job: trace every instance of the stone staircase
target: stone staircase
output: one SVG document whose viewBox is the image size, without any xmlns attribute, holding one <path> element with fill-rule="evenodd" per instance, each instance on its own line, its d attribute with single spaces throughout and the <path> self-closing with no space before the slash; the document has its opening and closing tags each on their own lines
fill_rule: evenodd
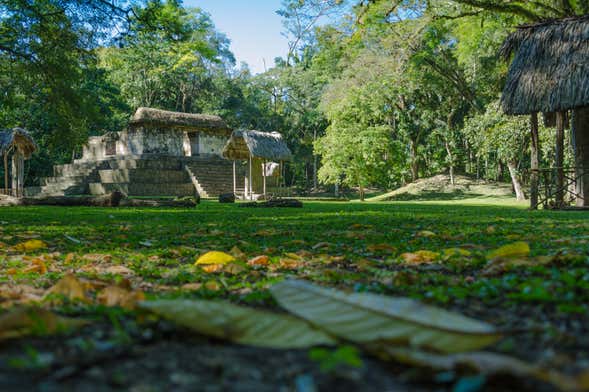
<svg viewBox="0 0 589 392">
<path fill-rule="evenodd" d="M 200 194 L 202 198 L 212 197 L 216 197 L 221 194 L 233 192 L 233 169 L 232 162 L 224 159 L 217 158 L 209 160 L 192 160 L 186 163 L 187 168 L 198 184 L 196 187 L 203 190 Z M 244 174 L 237 172 L 237 184 L 243 188 L 244 178 Z"/>
<path fill-rule="evenodd" d="M 222 193 L 232 192 L 233 184 L 232 162 L 220 158 L 204 159 L 184 157 L 142 157 L 133 157 L 115 158 L 98 161 L 76 161 L 72 164 L 58 165 L 54 166 L 54 176 L 42 179 L 42 185 L 35 193 L 44 196 L 53 196 L 87 194 L 99 195 L 118 190 L 129 196 L 194 196 L 196 187 L 201 197 L 215 197 Z M 244 178 L 242 174 L 238 179 L 238 184 L 243 184 Z"/>
</svg>

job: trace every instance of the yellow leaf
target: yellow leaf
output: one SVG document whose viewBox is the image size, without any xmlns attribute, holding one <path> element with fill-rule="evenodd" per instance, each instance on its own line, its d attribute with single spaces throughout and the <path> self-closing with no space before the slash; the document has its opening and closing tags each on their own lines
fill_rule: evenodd
<svg viewBox="0 0 589 392">
<path fill-rule="evenodd" d="M 89 300 L 86 294 L 86 287 L 75 276 L 71 274 L 67 274 L 46 292 L 46 297 L 49 295 L 59 295 L 64 297 L 70 300 L 77 300 L 85 302 Z"/>
<path fill-rule="evenodd" d="M 220 264 L 226 264 L 235 261 L 235 257 L 223 252 L 217 251 L 210 251 L 199 257 L 194 265 Z"/>
<path fill-rule="evenodd" d="M 486 258 L 489 260 L 498 257 L 527 257 L 530 253 L 530 248 L 528 243 L 521 241 L 503 246 L 495 250 L 488 253 Z"/>
<path fill-rule="evenodd" d="M 428 238 L 437 236 L 437 234 L 435 232 L 427 230 L 423 230 L 416 233 L 416 237 L 421 237 Z"/>
<path fill-rule="evenodd" d="M 269 257 L 265 255 L 260 255 L 262 256 L 258 256 L 249 260 L 247 264 L 251 266 L 267 266 L 269 263 Z"/>
<path fill-rule="evenodd" d="M 290 252 L 286 253 L 284 255 L 290 259 L 298 260 L 302 260 L 302 257 L 296 253 Z"/>
<path fill-rule="evenodd" d="M 20 243 L 11 248 L 13 249 L 11 250 L 22 252 L 26 252 L 33 251 L 45 248 L 48 247 L 46 243 L 40 240 L 34 239 L 33 239 L 22 243 Z"/>
<path fill-rule="evenodd" d="M 47 273 L 47 268 L 45 262 L 40 258 L 36 258 L 31 261 L 31 265 L 23 270 L 23 272 L 27 273 L 34 272 L 41 274 L 43 274 Z"/>
<path fill-rule="evenodd" d="M 440 257 L 439 253 L 427 250 L 420 250 L 413 253 L 402 253 L 401 257 L 405 262 L 418 264 L 436 261 Z"/>
<path fill-rule="evenodd" d="M 19 308 L 0 315 L 0 340 L 2 340 L 30 335 L 51 335 L 77 328 L 88 323 L 86 320 L 78 320 L 59 316 L 47 310 L 40 308 L 27 309 L 23 308 Z"/>
<path fill-rule="evenodd" d="M 97 297 L 98 302 L 106 306 L 112 307 L 115 306 L 119 306 L 126 309 L 134 309 L 138 301 L 141 301 L 145 299 L 145 295 L 140 291 L 131 291 L 118 286 L 108 286 L 99 293 Z"/>
<path fill-rule="evenodd" d="M 279 268 L 286 269 L 296 269 L 301 267 L 303 263 L 299 260 L 292 259 L 288 258 L 280 259 L 280 260 L 278 264 Z"/>
</svg>

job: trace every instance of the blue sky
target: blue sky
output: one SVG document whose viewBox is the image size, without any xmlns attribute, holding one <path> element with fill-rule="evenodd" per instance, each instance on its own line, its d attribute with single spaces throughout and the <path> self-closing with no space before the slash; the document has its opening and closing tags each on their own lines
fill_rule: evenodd
<svg viewBox="0 0 589 392">
<path fill-rule="evenodd" d="M 231 41 L 231 50 L 235 54 L 238 64 L 243 61 L 248 64 L 253 73 L 264 72 L 264 59 L 268 69 L 273 66 L 275 57 L 286 56 L 288 49 L 287 39 L 281 35 L 282 30 L 281 17 L 274 12 L 280 8 L 281 0 L 184 0 L 184 6 L 189 7 L 198 7 L 210 13 L 218 30 L 226 34 Z"/>
</svg>

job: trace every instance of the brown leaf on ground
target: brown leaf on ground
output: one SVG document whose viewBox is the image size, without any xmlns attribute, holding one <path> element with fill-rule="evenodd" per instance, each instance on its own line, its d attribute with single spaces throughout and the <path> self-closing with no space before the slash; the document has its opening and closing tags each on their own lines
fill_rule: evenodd
<svg viewBox="0 0 589 392">
<path fill-rule="evenodd" d="M 211 273 L 218 273 L 222 271 L 223 271 L 224 265 L 220 264 L 212 264 L 208 265 L 202 265 L 201 268 L 204 272 Z"/>
<path fill-rule="evenodd" d="M 23 308 L 19 308 L 0 315 L 0 340 L 4 340 L 14 338 L 30 335 L 51 335 L 77 328 L 83 326 L 89 321 L 62 317 L 42 308 L 33 308 L 29 309 Z"/>
<path fill-rule="evenodd" d="M 404 253 L 400 256 L 405 262 L 414 264 L 429 263 L 439 260 L 440 255 L 439 253 L 427 250 L 422 250 L 412 253 Z"/>
<path fill-rule="evenodd" d="M 45 297 L 52 295 L 57 295 L 62 296 L 70 300 L 76 300 L 88 303 L 89 299 L 86 293 L 86 286 L 72 274 L 67 274 L 53 286 L 47 290 Z"/>
<path fill-rule="evenodd" d="M 250 266 L 268 266 L 269 262 L 269 257 L 265 255 L 260 255 L 249 260 L 247 263 Z"/>
<path fill-rule="evenodd" d="M 540 256 L 532 258 L 525 258 L 503 257 L 497 257 L 489 261 L 482 272 L 482 276 L 489 276 L 501 274 L 514 267 L 529 266 L 537 266 L 549 264 L 555 260 L 555 257 L 549 256 Z"/>
<path fill-rule="evenodd" d="M 380 244 L 372 244 L 367 246 L 367 250 L 370 252 L 375 252 L 392 253 L 396 251 L 396 248 L 390 245 L 391 244 L 382 243 Z"/>
<path fill-rule="evenodd" d="M 22 272 L 26 273 L 30 273 L 34 272 L 36 273 L 43 274 L 47 273 L 48 270 L 46 265 L 43 259 L 41 258 L 36 258 L 31 261 L 31 263 L 29 266 L 22 270 Z"/>
<path fill-rule="evenodd" d="M 119 306 L 126 309 L 134 309 L 138 301 L 141 301 L 145 299 L 145 294 L 141 291 L 131 291 L 118 286 L 111 285 L 102 290 L 97 296 L 97 299 L 99 303 L 110 307 Z"/>
<path fill-rule="evenodd" d="M 87 261 L 95 263 L 108 263 L 112 261 L 112 255 L 108 254 L 86 254 L 81 256 L 81 258 L 85 261 Z"/>
<path fill-rule="evenodd" d="M 116 275 L 133 275 L 134 273 L 132 270 L 122 265 L 113 265 L 105 268 L 103 272 Z"/>
<path fill-rule="evenodd" d="M 281 258 L 278 264 L 278 267 L 282 269 L 288 269 L 292 270 L 300 268 L 304 265 L 302 261 L 303 260 L 297 259 L 297 260 L 289 258 Z"/>
<path fill-rule="evenodd" d="M 244 261 L 246 258 L 247 257 L 245 253 L 240 249 L 236 246 L 235 246 L 230 250 L 229 254 L 235 258 L 235 259 Z"/>
<path fill-rule="evenodd" d="M 198 290 L 202 287 L 202 283 L 189 283 L 181 286 L 182 291 L 183 290 L 194 291 Z"/>
</svg>

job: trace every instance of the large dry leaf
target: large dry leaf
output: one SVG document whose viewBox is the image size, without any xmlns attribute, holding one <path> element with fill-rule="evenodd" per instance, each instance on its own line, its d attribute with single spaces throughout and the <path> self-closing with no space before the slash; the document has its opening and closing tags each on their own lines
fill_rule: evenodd
<svg viewBox="0 0 589 392">
<path fill-rule="evenodd" d="M 396 298 L 366 293 L 350 293 L 324 288 L 303 281 L 291 280 L 279 283 L 269 288 L 272 294 L 281 306 L 290 312 L 305 319 L 314 325 L 336 336 L 358 343 L 368 343 L 377 341 L 432 349 L 437 351 L 452 353 L 478 349 L 499 340 L 502 336 L 493 326 L 470 318 L 406 298 Z"/>
<path fill-rule="evenodd" d="M 320 345 L 331 345 L 336 342 L 325 333 L 313 327 L 304 321 L 289 315 L 274 313 L 236 305 L 221 301 L 183 300 L 157 300 L 138 303 L 139 307 L 152 312 L 175 323 L 203 334 L 247 345 L 265 347 L 286 349 L 293 348 L 305 348 Z"/>
<path fill-rule="evenodd" d="M 53 286 L 47 290 L 46 296 L 53 295 L 63 296 L 69 300 L 75 301 L 76 300 L 80 301 L 87 302 L 89 299 L 86 293 L 87 286 L 85 285 L 72 274 L 67 274 Z"/>
<path fill-rule="evenodd" d="M 137 302 L 144 300 L 146 295 L 141 291 L 132 291 L 122 287 L 112 285 L 103 289 L 97 296 L 98 302 L 109 307 L 119 306 L 126 309 L 135 309 Z"/>
<path fill-rule="evenodd" d="M 14 251 L 22 252 L 26 252 L 33 251 L 46 248 L 47 244 L 41 240 L 33 239 L 18 244 L 10 248 Z"/>
<path fill-rule="evenodd" d="M 522 241 L 518 241 L 501 247 L 492 251 L 487 254 L 488 261 L 497 257 L 525 257 L 529 256 L 530 252 L 530 248 L 528 243 Z"/>
<path fill-rule="evenodd" d="M 0 315 L 0 340 L 2 340 L 30 335 L 50 335 L 68 331 L 82 326 L 88 323 L 88 321 L 63 317 L 41 308 L 33 308 L 29 309 L 23 308 L 19 308 Z"/>
<path fill-rule="evenodd" d="M 576 380 L 556 371 L 542 368 L 538 366 L 524 362 L 516 358 L 492 352 L 474 352 L 444 355 L 406 348 L 374 347 L 373 351 L 380 355 L 408 365 L 428 368 L 438 371 L 471 371 L 488 376 L 509 375 L 524 379 L 532 378 L 552 384 L 562 390 L 571 391 L 580 389 L 581 383 Z"/>
</svg>

